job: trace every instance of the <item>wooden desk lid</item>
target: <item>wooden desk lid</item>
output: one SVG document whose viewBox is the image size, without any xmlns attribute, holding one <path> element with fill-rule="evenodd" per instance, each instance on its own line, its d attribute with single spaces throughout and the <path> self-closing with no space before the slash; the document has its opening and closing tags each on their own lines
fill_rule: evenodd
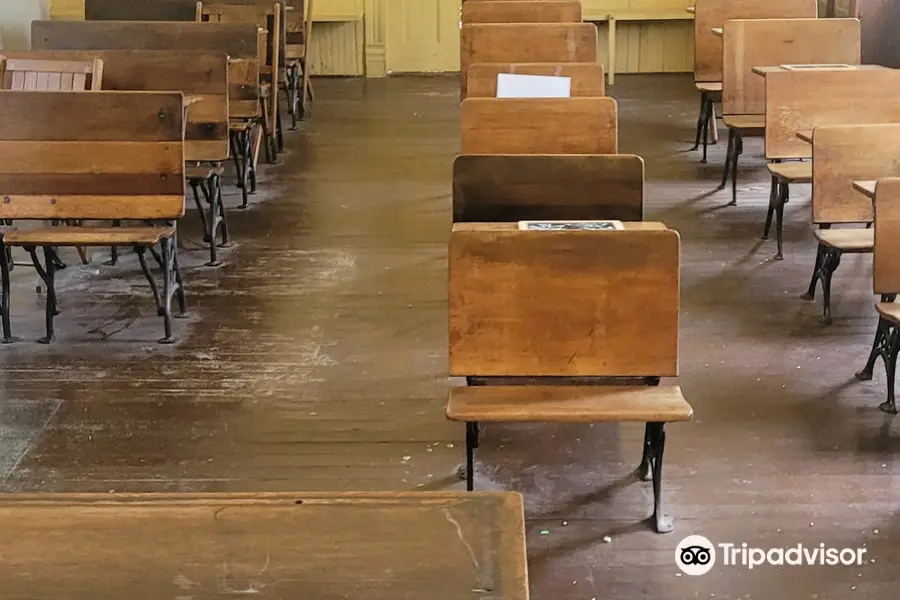
<svg viewBox="0 0 900 600">
<path fill-rule="evenodd" d="M 677 375 L 680 241 L 678 234 L 659 223 L 624 223 L 624 231 L 520 231 L 516 223 L 457 223 L 453 228 L 450 244 L 450 373 L 456 376 L 664 377 Z"/>
<path fill-rule="evenodd" d="M 0 499 L 0 525 L 4 533 L 4 560 L 0 562 L 0 598 L 56 599 L 61 597 L 94 599 L 247 597 L 313 599 L 362 597 L 371 599 L 426 598 L 437 600 L 482 599 L 528 600 L 522 498 L 513 493 L 417 493 L 165 495 L 78 495 L 6 496 Z"/>
</svg>

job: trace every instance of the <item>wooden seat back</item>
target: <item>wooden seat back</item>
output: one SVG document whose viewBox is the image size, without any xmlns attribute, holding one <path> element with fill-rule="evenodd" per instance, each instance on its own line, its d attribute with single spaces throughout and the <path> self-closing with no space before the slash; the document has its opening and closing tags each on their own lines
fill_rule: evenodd
<svg viewBox="0 0 900 600">
<path fill-rule="evenodd" d="M 228 24 L 120 21 L 33 21 L 32 26 L 32 50 L 142 50 L 197 51 L 221 53 L 229 57 L 228 79 L 229 83 L 229 113 L 232 118 L 249 119 L 260 116 L 259 95 L 258 27 L 251 24 Z"/>
<path fill-rule="evenodd" d="M 286 60 L 298 60 L 305 64 L 307 59 L 311 43 L 312 35 L 314 0 L 291 0 L 287 3 L 294 9 L 285 13 L 285 35 L 286 43 L 285 54 Z"/>
<path fill-rule="evenodd" d="M 526 99 L 470 98 L 463 101 L 461 107 L 461 154 L 618 154 L 617 123 L 617 105 L 614 99 L 607 97 L 580 97 L 582 98 Z"/>
<path fill-rule="evenodd" d="M 145 598 L 147 587 L 172 587 L 196 589 L 199 600 L 208 588 L 235 599 L 246 596 L 304 600 L 323 597 L 314 590 L 327 589 L 325 596 L 332 599 L 364 596 L 370 598 L 462 598 L 485 595 L 505 600 L 528 600 L 523 496 L 510 492 L 414 492 L 281 493 L 55 494 L 3 494 L 0 498 L 0 523 L 8 549 L 18 557 L 0 562 L 0 576 L 6 598 L 46 598 L 55 589 L 84 589 L 99 580 L 119 598 Z M 487 587 L 499 590 L 495 593 L 472 592 Z M 116 547 L 109 547 L 109 537 L 117 537 Z M 259 566 L 248 557 L 262 556 Z M 31 574 L 41 572 L 40 582 Z"/>
<path fill-rule="evenodd" d="M 261 77 L 272 85 L 268 100 L 269 131 L 275 131 L 275 121 L 278 114 L 279 82 L 279 69 L 283 68 L 285 40 L 283 33 L 283 5 L 278 2 L 270 2 L 266 4 L 249 4 L 205 3 L 199 0 L 196 5 L 196 21 L 222 24 L 231 23 L 247 23 L 255 25 L 261 30 L 267 31 L 264 46 L 258 47 L 259 67 Z"/>
<path fill-rule="evenodd" d="M 96 91 L 101 89 L 104 71 L 104 62 L 96 57 L 68 58 L 25 56 L 7 52 L 5 68 L 0 79 L 0 89 L 20 91 Z"/>
<path fill-rule="evenodd" d="M 184 215 L 183 95 L 175 92 L 55 92 L 8 91 L 0 94 L 0 195 L 0 219 L 42 220 L 47 219 L 177 219 Z"/>
<path fill-rule="evenodd" d="M 676 377 L 678 369 L 679 275 L 680 236 L 659 223 L 626 224 L 626 231 L 520 231 L 516 224 L 484 223 L 458 223 L 453 226 L 449 248 L 450 326 L 450 376 L 511 377 Z"/>
<path fill-rule="evenodd" d="M 284 65 L 285 47 L 283 7 L 281 1 L 265 0 L 244 0 L 244 3 L 238 3 L 234 0 L 225 0 L 217 2 L 196 2 L 196 20 L 200 22 L 221 23 L 251 23 L 266 31 L 266 42 L 260 53 L 260 73 L 269 78 L 273 71 L 273 64 L 278 64 L 281 69 Z"/>
<path fill-rule="evenodd" d="M 453 162 L 453 222 L 514 222 L 522 220 L 604 220 L 639 221 L 643 220 L 644 175 L 645 171 L 643 158 L 633 155 L 461 155 Z"/>
<path fill-rule="evenodd" d="M 136 21 L 194 21 L 196 0 L 84 0 L 85 20 L 106 20 L 117 21 L 121 20 Z"/>
<path fill-rule="evenodd" d="M 463 24 L 474 23 L 582 23 L 582 8 L 580 0 L 532 0 L 527 2 L 520 0 L 473 0 L 462 4 L 461 20 Z"/>
<path fill-rule="evenodd" d="M 188 107 L 185 131 L 185 156 L 187 161 L 222 161 L 229 157 L 229 139 L 228 58 L 223 54 L 197 51 L 105 50 L 71 51 L 64 50 L 9 53 L 12 58 L 37 58 L 64 61 L 84 61 L 96 58 L 102 61 L 103 71 L 102 89 L 110 91 L 178 91 L 197 100 Z"/>
<path fill-rule="evenodd" d="M 860 65 L 860 22 L 856 19 L 772 19 L 768 20 L 731 20 L 724 25 L 723 106 L 723 112 L 727 115 L 765 115 L 765 79 L 751 71 L 754 67 L 790 64 L 837 64 Z"/>
<path fill-rule="evenodd" d="M 814 130 L 821 126 L 890 123 L 900 123 L 900 71 L 883 68 L 806 72 L 771 72 L 766 79 L 766 156 L 771 159 L 790 158 L 804 158 L 812 156 L 810 145 L 796 137 L 797 132 Z"/>
<path fill-rule="evenodd" d="M 818 6 L 816 0 L 707 0 L 697 0 L 695 7 L 694 30 L 694 74 L 696 82 L 721 82 L 723 78 L 723 40 L 712 32 L 712 28 L 722 28 L 727 21 L 738 19 L 777 19 L 816 18 L 818 14 Z"/>
<path fill-rule="evenodd" d="M 871 180 L 889 176 L 900 176 L 900 162 L 896 159 L 900 154 L 900 124 L 861 124 L 817 127 L 814 132 L 812 149 L 813 161 L 812 218 L 814 224 L 863 223 L 872 222 L 873 210 L 871 200 L 853 189 L 853 181 Z"/>
<path fill-rule="evenodd" d="M 281 7 L 280 34 L 281 38 L 280 67 L 284 67 L 284 64 L 290 53 L 285 51 L 288 45 L 303 44 L 305 39 L 304 34 L 307 22 L 311 18 L 314 0 L 210 0 L 204 5 L 211 6 L 253 6 L 268 9 L 269 13 L 264 24 L 257 18 L 258 25 L 267 32 L 273 31 L 272 14 L 272 3 L 278 3 Z M 212 20 L 219 22 L 226 22 L 235 20 L 230 14 L 241 15 L 238 11 L 228 14 L 223 14 L 219 10 L 219 15 Z M 266 42 L 268 50 L 267 57 L 267 64 L 271 62 L 271 42 L 267 36 Z M 202 20 L 197 17 L 200 0 L 192 0 L 195 6 L 194 20 Z"/>
<path fill-rule="evenodd" d="M 464 24 L 460 33 L 461 52 L 460 63 L 461 98 L 466 98 L 467 73 L 469 65 L 476 63 L 515 62 L 588 63 L 597 62 L 597 28 L 588 23 L 525 23 L 521 24 Z"/>
<path fill-rule="evenodd" d="M 571 81 L 570 95 L 574 97 L 593 96 L 605 96 L 605 82 L 603 65 L 596 63 L 476 63 L 469 66 L 467 78 L 467 97 L 497 97 L 497 75 L 503 73 L 568 77 Z"/>
<path fill-rule="evenodd" d="M 885 177 L 877 180 L 874 206 L 875 220 L 873 268 L 873 292 L 879 295 L 893 295 L 900 294 L 900 178 L 896 172 L 890 177 Z"/>
</svg>

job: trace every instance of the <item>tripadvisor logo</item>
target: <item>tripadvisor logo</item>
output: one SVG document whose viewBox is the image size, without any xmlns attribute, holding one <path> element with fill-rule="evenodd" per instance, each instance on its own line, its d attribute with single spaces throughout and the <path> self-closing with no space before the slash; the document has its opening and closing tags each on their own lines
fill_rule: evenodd
<svg viewBox="0 0 900 600">
<path fill-rule="evenodd" d="M 866 548 L 839 548 L 827 547 L 823 542 L 816 546 L 805 546 L 801 544 L 787 547 L 763 548 L 752 547 L 747 544 L 724 543 L 714 544 L 707 538 L 697 535 L 685 537 L 677 546 L 675 552 L 675 561 L 680 570 L 687 575 L 696 576 L 707 574 L 718 563 L 724 566 L 746 568 L 750 570 L 764 565 L 775 566 L 853 566 L 861 566 L 865 561 Z"/>
</svg>

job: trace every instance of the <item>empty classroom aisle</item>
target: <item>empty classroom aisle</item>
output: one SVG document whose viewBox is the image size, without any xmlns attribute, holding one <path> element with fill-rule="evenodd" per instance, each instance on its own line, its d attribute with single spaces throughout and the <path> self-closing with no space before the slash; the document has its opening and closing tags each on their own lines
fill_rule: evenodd
<svg viewBox="0 0 900 600">
<path fill-rule="evenodd" d="M 455 470 L 463 461 L 463 426 L 445 422 L 447 355 L 446 244 L 450 226 L 450 167 L 458 148 L 458 78 L 444 77 L 317 81 L 315 115 L 302 136 L 289 136 L 287 153 L 251 210 L 229 214 L 238 242 L 218 272 L 189 261 L 185 276 L 193 317 L 182 324 L 181 343 L 161 350 L 146 299 L 127 300 L 140 281 L 113 268 L 73 269 L 63 275 L 61 340 L 50 348 L 32 343 L 42 328 L 41 302 L 34 300 L 33 273 L 20 272 L 13 308 L 21 343 L 0 348 L 0 380 L 6 400 L 0 407 L 0 490 L 75 492 L 390 490 L 461 489 Z M 726 144 L 712 148 L 709 165 L 701 167 L 689 149 L 696 117 L 696 97 L 689 76 L 621 76 L 610 91 L 619 101 L 620 151 L 641 154 L 647 162 L 646 220 L 661 220 L 682 233 L 681 385 L 695 410 L 695 422 L 670 426 L 665 471 L 667 508 L 676 520 L 676 534 L 657 536 L 643 522 L 651 488 L 629 476 L 640 458 L 641 426 L 487 425 L 478 457 L 477 487 L 525 493 L 532 594 L 536 599 L 747 598 L 770 594 L 774 583 L 791 598 L 885 597 L 900 530 L 894 511 L 897 436 L 888 417 L 877 410 L 885 386 L 881 370 L 871 384 L 851 379 L 865 358 L 874 328 L 869 260 L 849 257 L 836 277 L 835 323 L 829 329 L 818 323 L 819 305 L 799 300 L 811 272 L 815 248 L 808 221 L 808 188 L 799 187 L 786 212 L 786 258 L 774 263 L 774 241 L 758 242 L 769 194 L 760 140 L 747 140 L 737 207 L 726 207 L 730 193 L 714 190 Z M 704 578 L 677 577 L 672 551 L 683 536 L 694 533 L 722 542 L 763 546 L 806 544 L 855 547 L 866 542 L 874 561 L 862 570 L 844 567 L 810 573 L 804 569 L 717 570 Z M 79 277 L 101 277 L 108 302 L 97 303 Z M 201 247 L 195 220 L 189 215 L 186 245 Z M 226 205 L 239 201 L 230 185 Z"/>
</svg>

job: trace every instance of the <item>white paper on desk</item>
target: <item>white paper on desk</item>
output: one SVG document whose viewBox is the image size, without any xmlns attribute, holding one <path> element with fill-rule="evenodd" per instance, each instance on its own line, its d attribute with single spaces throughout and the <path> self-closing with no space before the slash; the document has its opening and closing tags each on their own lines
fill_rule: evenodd
<svg viewBox="0 0 900 600">
<path fill-rule="evenodd" d="M 497 98 L 569 98 L 571 94 L 571 78 L 565 77 L 528 75 L 500 73 L 497 80 Z"/>
</svg>

